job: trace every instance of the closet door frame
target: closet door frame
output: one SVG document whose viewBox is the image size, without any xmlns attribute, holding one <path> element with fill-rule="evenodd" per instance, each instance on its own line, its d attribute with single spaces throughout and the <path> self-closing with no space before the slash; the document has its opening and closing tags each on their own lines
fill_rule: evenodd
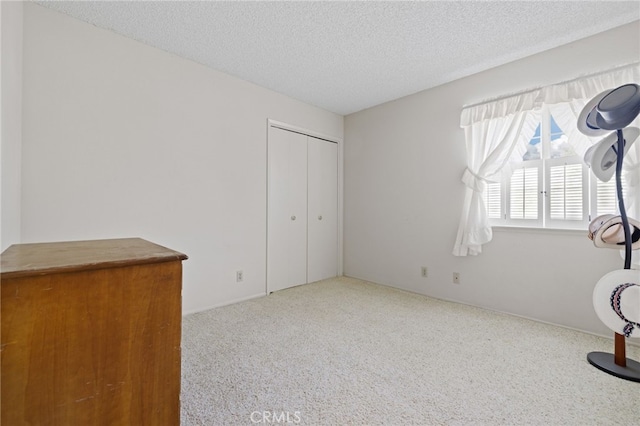
<svg viewBox="0 0 640 426">
<path fill-rule="evenodd" d="M 337 276 L 343 275 L 343 225 L 344 205 L 343 201 L 344 187 L 344 157 L 343 140 L 334 136 L 324 134 L 319 132 L 271 119 L 267 119 L 267 127 L 266 148 L 268 151 L 268 140 L 270 132 L 270 128 L 278 128 L 282 130 L 291 131 L 337 144 L 337 159 L 338 163 L 337 168 L 337 180 L 338 184 L 337 191 L 337 205 L 338 209 L 337 214 L 337 230 L 338 234 L 337 238 L 338 242 L 337 253 Z M 267 197 L 265 201 L 265 229 L 269 229 L 266 225 L 268 222 L 268 190 L 269 168 L 267 155 L 267 163 L 265 184 Z M 265 291 L 268 295 L 272 290 L 268 289 L 267 276 L 267 249 L 269 236 L 267 234 L 265 242 L 265 271 L 264 275 L 265 285 Z"/>
</svg>

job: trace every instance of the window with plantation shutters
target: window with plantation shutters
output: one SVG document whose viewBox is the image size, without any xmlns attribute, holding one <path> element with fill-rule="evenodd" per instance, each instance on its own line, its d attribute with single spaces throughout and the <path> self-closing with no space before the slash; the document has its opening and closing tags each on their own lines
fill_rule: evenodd
<svg viewBox="0 0 640 426">
<path fill-rule="evenodd" d="M 489 219 L 493 225 L 499 225 L 566 229 L 586 229 L 590 219 L 596 214 L 616 213 L 617 209 L 614 178 L 606 184 L 591 178 L 587 167 L 580 156 L 578 156 L 564 131 L 556 122 L 549 109 L 543 108 L 540 114 L 540 121 L 533 136 L 522 149 L 523 154 L 520 162 L 511 164 L 512 174 L 502 183 L 488 183 L 483 193 Z"/>
<path fill-rule="evenodd" d="M 599 93 L 638 80 L 640 62 L 630 64 L 548 86 L 533 89 L 464 107 L 459 122 L 464 131 L 467 150 L 467 167 L 461 177 L 466 186 L 463 207 L 453 252 L 456 256 L 479 255 L 482 251 L 482 246 L 491 240 L 491 227 L 510 227 L 587 230 L 590 222 L 598 216 L 605 214 L 619 215 L 618 197 L 616 193 L 615 174 L 608 183 L 599 181 L 584 160 L 585 155 L 602 137 L 584 134 L 576 122 L 588 103 Z M 640 217 L 640 194 L 638 179 L 640 147 L 637 142 L 625 157 L 622 172 L 622 185 L 627 213 L 634 218 Z M 481 181 L 485 190 L 482 194 L 473 193 Z M 633 126 L 638 127 L 637 119 Z"/>
</svg>

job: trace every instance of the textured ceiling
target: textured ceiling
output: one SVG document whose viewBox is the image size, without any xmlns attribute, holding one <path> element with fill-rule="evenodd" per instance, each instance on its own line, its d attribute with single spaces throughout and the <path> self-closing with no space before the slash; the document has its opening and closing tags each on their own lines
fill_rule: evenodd
<svg viewBox="0 0 640 426">
<path fill-rule="evenodd" d="M 91 1 L 80 2 L 36 1 L 42 5 L 104 28 L 319 107 L 344 115 L 454 80 L 640 19 L 640 1 L 511 1 L 335 2 L 251 2 L 189 1 L 167 2 L 121 1 L 113 2 Z"/>
</svg>

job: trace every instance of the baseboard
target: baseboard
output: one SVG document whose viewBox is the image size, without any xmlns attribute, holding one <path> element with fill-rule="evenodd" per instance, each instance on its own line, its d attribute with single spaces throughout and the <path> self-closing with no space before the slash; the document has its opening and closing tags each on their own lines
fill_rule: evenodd
<svg viewBox="0 0 640 426">
<path fill-rule="evenodd" d="M 455 303 L 485 310 L 491 312 L 512 316 L 562 328 L 595 336 L 614 341 L 614 336 L 612 331 L 610 335 L 606 335 L 572 327 L 547 321 L 518 314 L 492 309 L 487 307 L 445 298 L 437 297 L 400 288 L 390 285 L 378 283 L 369 279 L 343 275 L 346 277 L 355 279 L 409 293 L 444 301 L 451 303 Z M 640 347 L 640 339 L 634 338 L 627 338 L 626 343 L 631 346 Z"/>
<path fill-rule="evenodd" d="M 263 292 L 263 293 L 256 294 L 241 298 L 235 299 L 218 304 L 187 311 L 183 311 L 182 316 L 186 316 L 192 314 L 209 310 L 238 303 L 258 298 L 266 296 L 267 294 Z"/>
</svg>

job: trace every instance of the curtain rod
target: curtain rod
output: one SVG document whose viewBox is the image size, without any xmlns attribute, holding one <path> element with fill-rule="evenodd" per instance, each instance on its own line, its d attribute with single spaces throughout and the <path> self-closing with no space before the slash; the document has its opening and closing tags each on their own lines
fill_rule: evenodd
<svg viewBox="0 0 640 426">
<path fill-rule="evenodd" d="M 498 101 L 512 97 L 526 94 L 531 93 L 546 87 L 557 85 L 566 84 L 583 79 L 593 77 L 607 73 L 617 71 L 624 68 L 638 66 L 640 65 L 640 61 L 631 63 L 615 67 L 610 69 L 597 72 L 590 74 L 579 76 L 575 78 L 552 84 L 545 86 L 541 86 L 534 88 L 506 95 L 501 96 L 483 101 L 468 105 L 464 105 L 463 109 L 471 108 L 485 104 Z"/>
</svg>

